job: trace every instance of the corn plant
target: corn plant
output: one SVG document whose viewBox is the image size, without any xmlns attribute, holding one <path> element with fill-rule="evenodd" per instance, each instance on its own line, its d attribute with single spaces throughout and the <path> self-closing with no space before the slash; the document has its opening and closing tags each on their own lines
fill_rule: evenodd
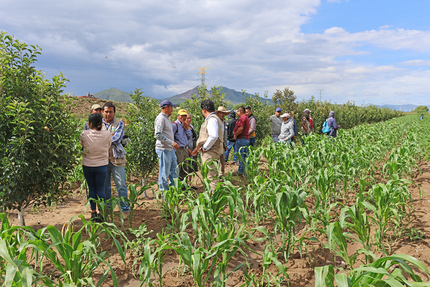
<svg viewBox="0 0 430 287">
<path fill-rule="evenodd" d="M 27 286 L 29 287 L 40 282 L 48 286 L 52 286 L 54 283 L 51 279 L 41 274 L 36 270 L 40 257 L 40 253 L 36 246 L 30 243 L 28 239 L 30 235 L 30 239 L 35 232 L 29 227 L 23 227 L 11 226 L 8 218 L 4 212 L 0 216 L 1 225 L 0 234 L 0 284 L 3 286 Z"/>
<path fill-rule="evenodd" d="M 284 261 L 287 262 L 290 255 L 297 240 L 295 233 L 296 225 L 301 222 L 302 214 L 301 208 L 306 208 L 304 201 L 307 194 L 304 192 L 294 190 L 288 191 L 284 190 L 284 191 L 275 193 L 270 197 L 270 201 L 276 215 L 275 222 L 275 238 L 278 231 L 281 233 L 281 246 L 279 250 L 282 253 Z"/>
<path fill-rule="evenodd" d="M 79 287 L 88 285 L 93 286 L 97 285 L 92 281 L 92 273 L 100 266 L 106 266 L 104 272 L 97 284 L 98 287 L 106 278 L 110 273 L 114 286 L 118 286 L 117 278 L 111 264 L 105 259 L 109 257 L 109 253 L 105 251 L 99 252 L 98 249 L 101 245 L 100 240 L 95 240 L 95 237 L 99 238 L 101 233 L 107 230 L 104 228 L 89 229 L 88 225 L 96 226 L 94 225 L 103 226 L 92 222 L 86 222 L 82 215 L 84 226 L 75 232 L 70 228 L 66 230 L 64 237 L 55 226 L 48 226 L 38 231 L 36 238 L 30 242 L 37 247 L 41 254 L 41 258 L 39 266 L 41 273 L 43 270 L 43 258 L 48 259 L 62 274 L 59 280 L 65 284 L 73 284 Z M 82 232 L 86 228 L 89 230 L 95 231 L 86 241 L 82 238 Z M 124 262 L 125 256 L 120 244 L 117 241 L 115 244 Z"/>
<path fill-rule="evenodd" d="M 171 247 L 173 236 L 171 235 L 167 235 L 163 232 L 164 233 L 157 233 L 157 238 L 155 239 L 145 238 L 143 244 L 143 255 L 141 258 L 142 262 L 139 268 L 139 273 L 141 281 L 142 286 L 145 282 L 149 286 L 155 286 L 150 280 L 151 274 L 152 271 L 158 275 L 158 286 L 161 287 L 163 283 L 162 279 L 164 275 L 162 268 L 165 258 L 167 255 L 169 250 L 174 249 Z"/>
<path fill-rule="evenodd" d="M 407 208 L 408 202 L 412 199 L 407 186 L 412 181 L 402 180 L 391 180 L 384 184 L 380 183 L 372 187 L 372 189 L 368 191 L 369 201 L 363 201 L 362 205 L 374 213 L 370 218 L 378 227 L 375 235 L 376 239 L 376 244 L 380 247 L 383 252 L 387 254 L 383 240 L 388 229 L 395 226 L 399 230 L 401 230 L 402 222 L 402 218 L 409 215 Z"/>
<path fill-rule="evenodd" d="M 178 255 L 183 263 L 187 266 L 191 273 L 195 282 L 198 287 L 203 287 L 206 283 L 210 277 L 213 268 L 217 262 L 213 259 L 211 255 L 210 250 L 203 247 L 197 247 L 192 244 L 190 239 L 187 233 L 174 234 L 175 241 L 171 243 L 172 248 Z M 205 276 L 206 271 L 207 275 Z"/>
<path fill-rule="evenodd" d="M 335 274 L 335 270 L 331 265 L 315 268 L 315 287 L 332 287 L 337 286 L 341 287 L 364 286 L 428 286 L 428 283 L 424 283 L 420 276 L 414 272 L 413 267 L 430 277 L 430 273 L 429 271 L 422 262 L 412 256 L 400 254 L 396 254 L 391 256 L 383 257 L 374 261 L 373 263 L 361 266 L 347 273 L 341 273 Z M 408 278 L 404 275 L 407 274 Z"/>
</svg>

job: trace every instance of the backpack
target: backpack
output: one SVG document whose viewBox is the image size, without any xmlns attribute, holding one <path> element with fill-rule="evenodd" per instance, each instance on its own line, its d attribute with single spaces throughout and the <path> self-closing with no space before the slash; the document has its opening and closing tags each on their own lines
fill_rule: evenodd
<svg viewBox="0 0 430 287">
<path fill-rule="evenodd" d="M 323 124 L 322 131 L 324 133 L 329 133 L 330 131 L 330 127 L 328 125 L 327 119 Z"/>
</svg>

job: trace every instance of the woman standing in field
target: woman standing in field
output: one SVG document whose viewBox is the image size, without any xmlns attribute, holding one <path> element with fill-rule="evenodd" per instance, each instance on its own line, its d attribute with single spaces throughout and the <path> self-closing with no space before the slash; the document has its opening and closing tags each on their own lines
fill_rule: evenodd
<svg viewBox="0 0 430 287">
<path fill-rule="evenodd" d="M 287 144 L 291 143 L 291 141 L 294 136 L 294 123 L 289 112 L 285 113 L 286 114 L 281 115 L 283 122 L 281 126 L 281 133 L 278 138 L 281 143 Z"/>
<path fill-rule="evenodd" d="M 330 128 L 330 132 L 326 135 L 331 136 L 334 138 L 337 137 L 337 131 L 339 127 L 340 129 L 340 125 L 337 125 L 336 119 L 334 118 L 335 114 L 335 112 L 330 110 L 329 117 L 327 120 L 328 127 Z"/>
<path fill-rule="evenodd" d="M 107 168 L 109 157 L 109 149 L 111 145 L 112 139 L 110 132 L 102 129 L 102 115 L 96 113 L 89 116 L 88 122 L 90 130 L 84 130 L 81 134 L 81 142 L 84 152 L 82 159 L 83 170 L 85 178 L 88 184 L 89 192 L 89 197 L 91 209 L 91 219 L 98 221 L 103 221 L 102 215 L 98 214 L 97 215 L 96 204 L 92 199 L 101 199 L 105 200 L 105 182 L 107 174 Z"/>
</svg>

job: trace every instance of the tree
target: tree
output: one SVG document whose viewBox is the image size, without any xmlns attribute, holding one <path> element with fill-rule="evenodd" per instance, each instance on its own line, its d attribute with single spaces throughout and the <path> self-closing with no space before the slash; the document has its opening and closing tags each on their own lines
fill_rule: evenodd
<svg viewBox="0 0 430 287">
<path fill-rule="evenodd" d="M 290 90 L 288 87 L 283 90 L 276 90 L 271 100 L 275 103 L 276 107 L 280 107 L 284 112 L 289 111 L 294 111 L 297 109 L 297 105 L 296 101 L 297 97 L 294 95 L 294 91 Z"/>
<path fill-rule="evenodd" d="M 73 169 L 77 152 L 77 146 L 73 140 L 73 133 L 77 127 L 66 109 L 67 104 L 64 97 L 60 95 L 66 79 L 61 75 L 53 77 L 51 82 L 43 78 L 42 72 L 35 69 L 33 65 L 41 51 L 40 47 L 20 42 L 4 32 L 0 32 L 0 197 L 3 209 L 19 209 L 20 225 L 25 225 L 23 214 L 24 208 L 30 205 L 49 205 L 57 200 L 64 194 L 60 188 L 67 179 L 68 172 Z"/>
<path fill-rule="evenodd" d="M 204 122 L 204 118 L 202 114 L 201 106 L 201 102 L 206 99 L 209 99 L 213 101 L 215 106 L 215 110 L 220 106 L 228 107 L 231 103 L 225 99 L 226 94 L 222 92 L 222 86 L 216 87 L 218 86 L 213 86 L 210 92 L 208 92 L 205 85 L 198 86 L 198 94 L 193 95 L 190 99 L 185 100 L 185 102 L 180 106 L 188 111 L 187 112 L 192 114 L 192 125 L 198 134 L 201 124 Z M 174 118 L 176 114 L 172 114 L 172 118 Z"/>
<path fill-rule="evenodd" d="M 133 100 L 133 104 L 128 107 L 127 112 L 127 118 L 129 123 L 126 129 L 126 134 L 131 138 L 131 143 L 126 147 L 127 151 L 127 156 L 128 162 L 126 166 L 128 170 L 142 177 L 142 185 L 144 185 L 144 180 L 150 172 L 151 173 L 158 163 L 158 158 L 155 149 L 155 144 L 156 140 L 154 135 L 155 133 L 154 125 L 155 119 L 160 112 L 159 102 L 155 99 L 143 96 L 143 92 L 139 89 L 137 89 L 130 95 Z"/>
<path fill-rule="evenodd" d="M 426 106 L 419 106 L 415 108 L 414 112 L 421 113 L 425 113 L 429 111 L 429 108 Z"/>
</svg>

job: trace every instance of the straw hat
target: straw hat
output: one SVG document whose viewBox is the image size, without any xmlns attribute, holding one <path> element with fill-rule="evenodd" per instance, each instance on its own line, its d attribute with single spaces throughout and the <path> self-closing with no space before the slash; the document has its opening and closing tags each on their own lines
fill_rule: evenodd
<svg viewBox="0 0 430 287">
<path fill-rule="evenodd" d="M 214 112 L 218 115 L 221 114 L 219 113 L 226 115 L 230 114 L 230 110 L 226 110 L 225 107 L 221 106 Z"/>
</svg>

